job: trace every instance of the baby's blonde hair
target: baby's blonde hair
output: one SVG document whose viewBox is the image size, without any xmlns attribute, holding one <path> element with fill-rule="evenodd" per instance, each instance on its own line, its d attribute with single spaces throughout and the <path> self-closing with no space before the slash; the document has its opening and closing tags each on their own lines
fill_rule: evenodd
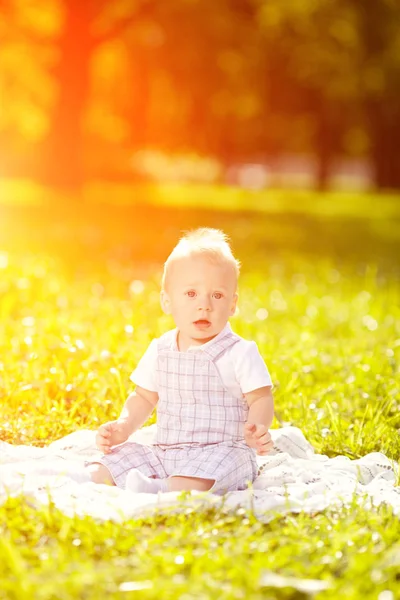
<svg viewBox="0 0 400 600">
<path fill-rule="evenodd" d="M 194 256 L 205 256 L 213 263 L 224 263 L 233 267 L 237 282 L 240 270 L 240 261 L 235 258 L 230 247 L 228 236 L 222 231 L 218 229 L 205 227 L 186 232 L 181 238 L 165 262 L 162 280 L 162 290 L 166 290 L 169 271 L 171 266 L 175 261 L 185 257 Z"/>
</svg>

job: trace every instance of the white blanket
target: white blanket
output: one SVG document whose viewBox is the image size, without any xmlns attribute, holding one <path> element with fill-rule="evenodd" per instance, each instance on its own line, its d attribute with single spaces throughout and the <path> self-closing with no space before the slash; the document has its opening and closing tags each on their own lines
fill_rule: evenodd
<svg viewBox="0 0 400 600">
<path fill-rule="evenodd" d="M 275 447 L 267 457 L 258 457 L 260 472 L 251 489 L 239 492 L 231 492 L 222 497 L 207 493 L 192 493 L 190 498 L 179 498 L 180 493 L 141 494 L 125 491 L 113 486 L 85 482 L 84 461 L 100 456 L 94 445 L 95 431 L 79 430 L 43 448 L 28 446 L 16 446 L 0 441 L 0 501 L 4 501 L 8 495 L 24 494 L 28 501 L 37 505 L 51 501 L 67 515 L 90 515 L 99 520 L 113 519 L 121 521 L 130 517 L 143 516 L 155 510 L 177 511 L 186 509 L 188 503 L 200 510 L 210 505 L 221 505 L 224 510 L 241 507 L 252 510 L 259 519 L 265 522 L 273 518 L 276 513 L 295 512 L 316 512 L 329 507 L 339 507 L 354 502 L 369 507 L 386 503 L 392 506 L 396 515 L 400 515 L 400 486 L 395 486 L 399 471 L 399 465 L 381 453 L 371 453 L 355 461 L 343 456 L 332 458 L 317 454 L 299 429 L 295 427 L 286 427 L 270 431 Z M 150 444 L 155 440 L 156 424 L 134 433 L 129 440 Z"/>
</svg>

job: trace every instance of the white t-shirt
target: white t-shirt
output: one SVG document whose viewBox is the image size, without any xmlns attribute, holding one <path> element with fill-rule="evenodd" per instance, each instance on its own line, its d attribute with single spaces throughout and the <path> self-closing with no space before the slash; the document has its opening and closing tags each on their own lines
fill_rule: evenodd
<svg viewBox="0 0 400 600">
<path fill-rule="evenodd" d="M 267 386 L 273 387 L 269 372 L 255 342 L 240 338 L 240 341 L 229 347 L 214 363 L 226 388 L 236 397 L 241 398 L 245 394 L 262 387 Z M 152 392 L 157 392 L 156 372 L 157 360 L 157 347 L 158 339 L 153 339 L 149 346 L 130 377 L 131 381 L 137 385 Z M 199 352 L 231 330 L 230 324 L 228 322 L 224 329 L 214 338 L 205 344 L 196 346 L 190 346 L 187 352 Z"/>
</svg>

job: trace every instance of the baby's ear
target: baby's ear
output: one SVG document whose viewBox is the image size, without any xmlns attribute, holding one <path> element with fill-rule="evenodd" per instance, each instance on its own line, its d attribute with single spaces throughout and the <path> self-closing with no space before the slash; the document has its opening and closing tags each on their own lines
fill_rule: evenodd
<svg viewBox="0 0 400 600">
<path fill-rule="evenodd" d="M 167 293 L 163 290 L 162 290 L 160 294 L 160 301 L 162 309 L 165 314 L 171 314 L 171 304 L 170 299 Z"/>
<path fill-rule="evenodd" d="M 230 316 L 232 316 L 235 314 L 237 305 L 238 298 L 238 294 L 236 292 L 233 297 L 233 301 L 232 302 Z"/>
</svg>

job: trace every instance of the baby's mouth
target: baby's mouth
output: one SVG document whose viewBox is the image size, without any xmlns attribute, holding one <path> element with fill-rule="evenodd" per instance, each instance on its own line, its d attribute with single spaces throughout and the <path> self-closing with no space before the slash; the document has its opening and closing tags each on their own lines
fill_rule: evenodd
<svg viewBox="0 0 400 600">
<path fill-rule="evenodd" d="M 194 322 L 194 324 L 198 326 L 207 326 L 211 324 L 211 322 L 205 319 L 201 319 Z"/>
</svg>

